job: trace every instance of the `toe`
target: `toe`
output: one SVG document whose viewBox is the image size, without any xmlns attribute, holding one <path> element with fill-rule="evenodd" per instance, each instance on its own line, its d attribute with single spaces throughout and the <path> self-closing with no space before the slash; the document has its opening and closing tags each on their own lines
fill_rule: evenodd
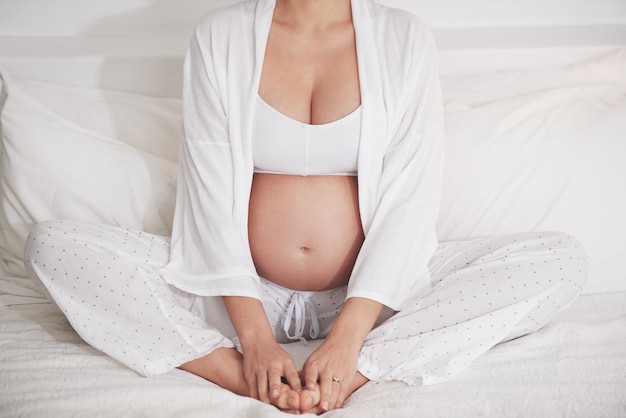
<svg viewBox="0 0 626 418">
<path fill-rule="evenodd" d="M 275 406 L 282 410 L 300 410 L 300 394 L 292 389 L 287 385 L 283 385 L 282 390 L 278 398 L 273 399 L 272 402 Z"/>
<path fill-rule="evenodd" d="M 319 387 L 317 387 L 316 390 L 309 390 L 307 389 L 302 391 L 300 395 L 300 408 L 302 412 L 308 411 L 318 406 L 320 400 L 320 396 Z"/>
</svg>

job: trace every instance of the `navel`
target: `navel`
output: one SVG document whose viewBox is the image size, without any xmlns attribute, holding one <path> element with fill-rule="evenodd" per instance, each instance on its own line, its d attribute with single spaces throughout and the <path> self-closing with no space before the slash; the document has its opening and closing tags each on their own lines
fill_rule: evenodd
<svg viewBox="0 0 626 418">
<path fill-rule="evenodd" d="M 300 246 L 299 249 L 301 253 L 305 254 L 305 255 L 310 253 L 312 251 L 310 247 L 304 246 Z"/>
</svg>

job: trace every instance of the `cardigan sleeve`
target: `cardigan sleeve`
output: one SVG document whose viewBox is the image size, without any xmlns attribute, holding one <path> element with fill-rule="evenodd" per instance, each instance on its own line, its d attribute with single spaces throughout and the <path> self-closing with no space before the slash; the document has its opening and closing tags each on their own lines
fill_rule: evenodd
<svg viewBox="0 0 626 418">
<path fill-rule="evenodd" d="M 404 73 L 395 71 L 393 76 L 403 78 L 394 85 L 399 86 L 395 92 L 385 92 L 385 97 L 398 97 L 393 105 L 386 107 L 397 109 L 397 115 L 387 114 L 390 141 L 383 159 L 372 218 L 365 232 L 366 237 L 353 270 L 349 284 L 347 297 L 362 297 L 375 300 L 395 310 L 400 310 L 408 304 L 417 301 L 431 290 L 428 263 L 438 244 L 435 229 L 435 225 L 439 210 L 442 183 L 443 163 L 443 113 L 434 43 L 427 29 L 418 21 L 412 28 L 413 36 L 411 45 L 397 45 L 398 55 L 407 56 L 408 64 L 403 66 L 392 65 L 397 69 L 402 69 Z M 389 48 L 386 44 L 385 50 L 389 58 Z"/>
<path fill-rule="evenodd" d="M 162 273 L 166 281 L 186 291 L 205 296 L 218 296 L 227 295 L 260 298 L 259 281 L 248 245 L 247 220 L 235 198 L 238 194 L 235 182 L 235 166 L 231 135 L 228 124 L 228 112 L 238 111 L 226 108 L 224 97 L 226 92 L 223 70 L 216 66 L 212 58 L 218 59 L 217 55 L 226 53 L 223 40 L 215 39 L 219 33 L 211 35 L 211 26 L 206 24 L 198 26 L 189 46 L 184 65 L 183 106 L 183 123 L 180 149 L 176 204 L 172 233 L 170 262 L 163 269 Z"/>
</svg>

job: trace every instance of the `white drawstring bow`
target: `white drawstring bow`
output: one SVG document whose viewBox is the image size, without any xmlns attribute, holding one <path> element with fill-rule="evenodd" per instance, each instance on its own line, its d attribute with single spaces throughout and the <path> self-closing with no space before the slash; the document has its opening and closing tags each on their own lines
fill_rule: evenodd
<svg viewBox="0 0 626 418">
<path fill-rule="evenodd" d="M 319 334 L 319 327 L 318 314 L 316 306 L 312 299 L 307 295 L 300 292 L 293 292 L 287 311 L 283 325 L 283 329 L 288 339 L 293 340 L 299 340 L 304 344 L 306 344 L 306 340 L 304 336 L 306 319 L 306 311 L 308 306 L 311 323 L 309 329 L 309 337 L 312 339 L 316 339 Z M 291 323 L 295 318 L 294 330 L 294 334 L 290 335 Z"/>
</svg>

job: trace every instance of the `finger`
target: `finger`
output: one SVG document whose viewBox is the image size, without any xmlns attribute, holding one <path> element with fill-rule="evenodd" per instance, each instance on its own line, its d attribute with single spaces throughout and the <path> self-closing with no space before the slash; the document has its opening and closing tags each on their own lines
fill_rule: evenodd
<svg viewBox="0 0 626 418">
<path fill-rule="evenodd" d="M 257 385 L 259 397 L 259 400 L 265 403 L 271 403 L 268 394 L 268 378 L 267 373 L 259 373 L 256 375 L 257 379 Z"/>
<path fill-rule="evenodd" d="M 340 388 L 336 402 L 334 408 L 341 408 L 349 395 L 348 391 L 350 386 L 352 382 L 347 380 L 341 382 Z"/>
<path fill-rule="evenodd" d="M 343 381 L 336 381 L 331 376 L 331 381 L 332 383 L 331 388 L 331 392 L 329 396 L 329 410 L 335 409 L 338 406 L 336 406 L 339 395 L 342 385 Z"/>
<path fill-rule="evenodd" d="M 320 376 L 320 405 L 323 410 L 326 411 L 330 410 L 331 403 L 330 403 L 333 390 L 333 386 L 338 384 L 332 381 L 332 377 L 329 373 L 325 373 Z"/>
<path fill-rule="evenodd" d="M 272 399 L 276 399 L 280 396 L 282 388 L 281 376 L 281 372 L 278 370 L 271 370 L 269 373 L 269 387 L 270 395 Z"/>
<path fill-rule="evenodd" d="M 292 361 L 286 365 L 283 371 L 283 376 L 287 383 L 291 388 L 299 393 L 302 391 L 302 384 L 300 375 Z"/>
<path fill-rule="evenodd" d="M 259 399 L 259 394 L 258 390 L 256 377 L 254 375 L 250 376 L 251 375 L 246 375 L 246 382 L 248 386 L 249 393 L 251 398 L 255 399 Z"/>
<path fill-rule="evenodd" d="M 258 387 L 257 389 L 256 381 L 248 384 L 248 387 L 250 395 L 251 398 L 256 399 L 258 400 L 259 398 Z"/>
<path fill-rule="evenodd" d="M 318 381 L 319 376 L 317 368 L 313 366 L 310 366 L 305 368 L 304 373 L 304 377 L 305 385 L 308 390 L 315 390 L 316 385 Z"/>
</svg>

